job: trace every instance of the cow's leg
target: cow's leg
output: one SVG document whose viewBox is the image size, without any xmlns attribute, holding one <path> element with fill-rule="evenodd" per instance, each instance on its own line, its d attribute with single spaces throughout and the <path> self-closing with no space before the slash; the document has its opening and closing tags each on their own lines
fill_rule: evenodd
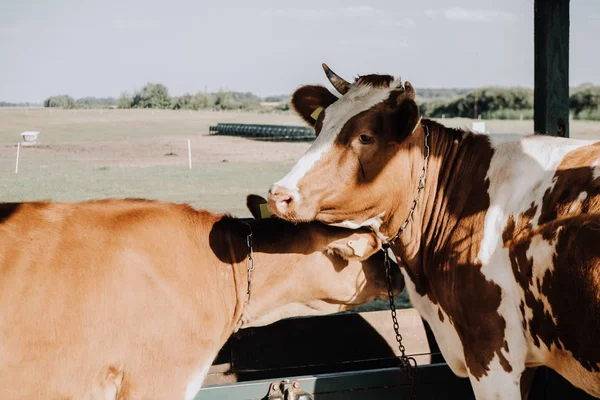
<svg viewBox="0 0 600 400">
<path fill-rule="evenodd" d="M 478 379 L 470 374 L 469 376 L 475 396 L 477 400 L 494 400 L 505 399 L 516 400 L 521 398 L 520 382 L 521 378 L 521 374 L 514 371 L 508 372 L 501 368 L 493 368 L 488 371 L 487 375 L 483 376 Z"/>
</svg>

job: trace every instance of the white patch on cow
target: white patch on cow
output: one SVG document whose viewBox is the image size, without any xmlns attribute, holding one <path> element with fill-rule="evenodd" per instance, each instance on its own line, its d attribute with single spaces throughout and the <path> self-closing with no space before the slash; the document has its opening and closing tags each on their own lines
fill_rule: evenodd
<svg viewBox="0 0 600 400">
<path fill-rule="evenodd" d="M 520 386 L 520 377 L 523 369 L 515 368 L 509 373 L 505 371 L 500 363 L 499 355 L 495 355 L 489 365 L 490 369 L 487 374 L 478 380 L 470 375 L 470 380 L 476 399 L 521 399 Z"/>
<path fill-rule="evenodd" d="M 522 291 L 520 287 L 516 282 L 512 269 L 507 248 L 501 248 L 492 254 L 487 263 L 482 264 L 481 271 L 487 280 L 491 281 L 498 285 L 501 289 L 501 298 L 497 312 L 505 321 L 504 339 L 508 344 L 509 352 L 505 352 L 503 348 L 500 351 L 508 361 L 513 368 L 513 372 L 525 363 L 527 351 L 527 345 L 522 328 L 521 317 L 518 306 Z M 506 373 L 499 363 L 497 367 L 489 364 L 490 374 L 500 368 L 500 371 Z"/>
<path fill-rule="evenodd" d="M 436 340 L 445 360 L 451 369 L 457 376 L 466 377 L 468 376 L 464 355 L 463 345 L 449 317 L 442 308 L 435 304 L 426 296 L 419 295 L 413 282 L 410 277 L 406 272 L 404 268 L 400 268 L 405 280 L 406 288 L 412 305 L 429 324 L 435 336 Z M 442 311 L 443 322 L 439 319 L 438 311 Z M 398 260 L 399 265 L 402 265 L 401 260 Z"/>
<path fill-rule="evenodd" d="M 579 147 L 591 144 L 593 142 L 538 136 L 499 138 L 490 134 L 490 141 L 494 150 L 486 178 L 489 179 L 489 189 L 490 205 L 484 220 L 484 233 L 477 259 L 482 265 L 482 272 L 487 279 L 497 284 L 503 292 L 498 312 L 506 321 L 505 338 L 510 348 L 506 356 L 513 368 L 526 364 L 539 363 L 539 356 L 532 355 L 527 342 L 530 338 L 529 333 L 523 331 L 519 304 L 524 298 L 524 291 L 516 281 L 513 273 L 508 251 L 504 246 L 502 234 L 511 216 L 517 221 L 519 215 L 525 212 L 533 205 L 537 207 L 531 223 L 533 227 L 537 227 L 545 193 L 554 186 L 554 174 L 566 154 Z M 538 249 L 533 251 L 537 259 L 536 272 L 542 275 L 549 267 L 553 249 L 540 243 Z M 513 375 L 505 373 L 500 365 L 498 383 L 510 384 Z M 531 320 L 531 311 L 525 306 L 525 319 Z M 486 392 L 481 392 L 483 398 Z M 502 373 L 506 375 L 504 380 Z"/>
<path fill-rule="evenodd" d="M 588 193 L 586 191 L 582 191 L 578 196 L 576 200 L 576 201 L 573 202 L 569 208 L 568 213 L 579 213 L 581 210 L 582 202 L 588 197 Z"/>
<path fill-rule="evenodd" d="M 485 232 L 478 258 L 484 265 L 496 250 L 502 247 L 502 233 L 510 215 L 516 217 L 530 208 L 532 204 L 537 205 L 537 210 L 531 222 L 533 227 L 537 226 L 541 212 L 542 199 L 547 190 L 551 189 L 555 183 L 553 179 L 556 170 L 566 154 L 580 147 L 594 143 L 590 141 L 557 138 L 544 136 L 529 136 L 523 137 L 513 136 L 509 139 L 504 138 L 500 135 L 488 135 L 494 151 L 487 176 L 490 181 L 488 192 L 490 197 L 490 206 L 485 218 Z"/>
<path fill-rule="evenodd" d="M 298 201 L 299 195 L 298 183 L 312 168 L 317 161 L 331 148 L 336 138 L 347 121 L 351 118 L 364 111 L 368 110 L 379 103 L 389 98 L 390 92 L 400 84 L 400 81 L 394 81 L 389 88 L 376 88 L 362 85 L 360 86 L 352 85 L 349 91 L 337 101 L 326 108 L 321 132 L 315 141 L 307 151 L 298 161 L 289 173 L 283 178 L 275 184 L 296 195 Z"/>
<path fill-rule="evenodd" d="M 208 372 L 210 367 L 210 363 L 202 367 L 198 371 L 198 372 L 194 374 L 188 383 L 185 394 L 185 400 L 193 400 L 198 392 L 201 388 L 204 380 Z M 212 363 L 212 361 L 216 355 L 210 358 Z"/>
<path fill-rule="evenodd" d="M 540 292 L 537 285 L 538 279 L 541 285 L 548 270 L 553 273 L 554 269 L 553 257 L 556 255 L 555 247 L 555 243 L 544 240 L 542 236 L 538 234 L 532 237 L 530 246 L 526 253 L 526 256 L 533 261 L 532 273 L 533 285 L 530 285 L 530 289 L 536 300 L 539 300 L 543 303 L 544 311 L 550 315 L 554 323 L 557 324 L 556 316 L 555 318 L 552 308 L 546 295 Z"/>
<path fill-rule="evenodd" d="M 593 173 L 592 174 L 593 180 L 594 180 L 600 177 L 600 158 L 596 160 L 595 160 L 592 166 L 594 169 Z"/>
</svg>

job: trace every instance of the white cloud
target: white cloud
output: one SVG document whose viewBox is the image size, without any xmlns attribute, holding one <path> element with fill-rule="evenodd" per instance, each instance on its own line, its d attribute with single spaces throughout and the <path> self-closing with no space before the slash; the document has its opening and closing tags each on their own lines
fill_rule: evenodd
<svg viewBox="0 0 600 400">
<path fill-rule="evenodd" d="M 394 20 L 392 25 L 405 28 L 416 28 L 417 25 L 415 20 L 408 18 L 401 18 L 403 19 Z"/>
<path fill-rule="evenodd" d="M 340 9 L 342 15 L 355 16 L 371 16 L 376 14 L 376 12 L 375 8 L 371 6 L 366 5 L 364 6 L 348 7 Z"/>
<path fill-rule="evenodd" d="M 343 16 L 358 17 L 371 16 L 375 14 L 376 10 L 370 6 L 359 6 L 355 7 L 350 7 L 334 9 L 308 9 L 292 8 L 273 10 L 266 10 L 260 13 L 264 16 L 275 17 L 293 17 L 317 19 Z"/>
<path fill-rule="evenodd" d="M 475 9 L 468 9 L 456 6 L 443 9 L 425 9 L 425 15 L 433 19 L 440 17 L 450 21 L 483 22 L 497 21 L 514 22 L 518 19 L 518 16 L 509 12 L 495 10 Z"/>
<path fill-rule="evenodd" d="M 374 7 L 366 5 L 361 6 L 348 7 L 332 9 L 311 9 L 291 8 L 272 10 L 266 10 L 261 12 L 261 15 L 271 17 L 291 17 L 317 19 L 336 17 L 369 17 L 374 16 L 379 13 Z"/>
<path fill-rule="evenodd" d="M 329 18 L 365 18 L 365 21 L 377 23 L 379 25 L 414 29 L 417 25 L 414 19 L 409 18 L 396 15 L 395 13 L 384 10 L 378 9 L 368 5 L 328 9 L 313 9 L 291 8 L 268 10 L 261 11 L 259 15 L 267 17 L 294 18 L 317 20 Z"/>
</svg>

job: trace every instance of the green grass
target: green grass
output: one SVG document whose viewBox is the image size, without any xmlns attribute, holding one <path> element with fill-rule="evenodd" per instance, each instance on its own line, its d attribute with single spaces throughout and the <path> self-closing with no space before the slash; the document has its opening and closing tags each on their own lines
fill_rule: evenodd
<svg viewBox="0 0 600 400">
<path fill-rule="evenodd" d="M 227 211 L 239 216 L 250 216 L 245 206 L 246 195 L 250 193 L 264 194 L 269 185 L 284 175 L 291 165 L 272 163 L 217 163 L 197 165 L 191 170 L 180 166 L 110 167 L 75 161 L 53 162 L 46 166 L 48 160 L 30 160 L 22 163 L 18 174 L 14 174 L 14 160 L 3 159 L 0 163 L 0 184 L 2 201 L 50 200 L 61 201 L 79 201 L 88 199 L 137 197 L 152 198 L 166 201 L 190 203 L 195 207 L 221 211 Z"/>
</svg>

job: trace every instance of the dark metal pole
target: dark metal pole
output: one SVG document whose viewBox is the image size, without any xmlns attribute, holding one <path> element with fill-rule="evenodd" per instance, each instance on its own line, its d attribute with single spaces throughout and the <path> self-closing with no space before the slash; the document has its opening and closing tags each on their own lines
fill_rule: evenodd
<svg viewBox="0 0 600 400">
<path fill-rule="evenodd" d="M 534 100 L 534 132 L 556 136 L 569 137 L 569 6 L 569 0 L 535 0 L 534 9 L 534 34 L 535 56 L 534 61 L 535 77 Z"/>
</svg>

